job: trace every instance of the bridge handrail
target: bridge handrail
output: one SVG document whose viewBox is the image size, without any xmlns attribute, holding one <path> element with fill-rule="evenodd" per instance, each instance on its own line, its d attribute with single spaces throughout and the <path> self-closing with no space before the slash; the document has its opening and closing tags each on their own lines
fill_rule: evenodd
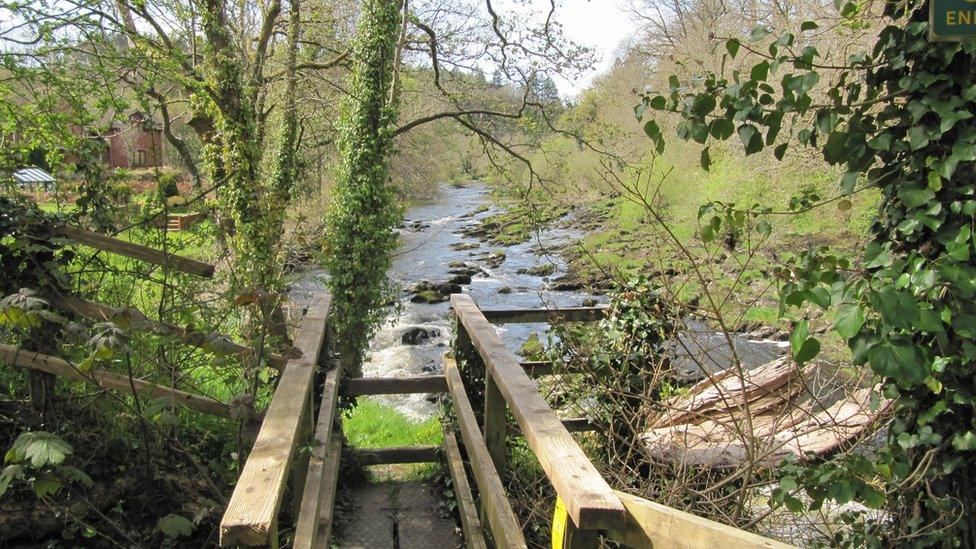
<svg viewBox="0 0 976 549">
<path fill-rule="evenodd" d="M 507 349 L 492 325 L 470 297 L 465 294 L 453 294 L 450 303 L 458 318 L 458 330 L 464 330 L 472 345 L 478 352 L 486 367 L 485 437 L 497 468 L 504 470 L 504 440 L 507 429 L 504 405 L 508 405 L 526 440 L 566 507 L 570 518 L 577 527 L 588 530 L 606 528 L 623 520 L 626 514 L 624 506 L 538 391 L 538 386 L 526 373 L 513 353 Z"/>
<path fill-rule="evenodd" d="M 294 346 L 303 352 L 302 357 L 289 360 L 286 364 L 267 411 L 256 439 L 221 521 L 220 528 L 220 546 L 238 545 L 247 546 L 268 545 L 277 546 L 277 519 L 290 471 L 294 471 L 297 476 L 294 482 L 296 497 L 300 499 L 304 484 L 305 467 L 293 463 L 298 455 L 297 448 L 311 437 L 313 421 L 313 383 L 325 336 L 331 299 L 326 295 L 319 295 L 311 304 L 301 324 Z"/>
<path fill-rule="evenodd" d="M 562 480 L 551 474 L 538 450 L 539 442 L 526 435 L 526 439 L 565 506 L 566 517 L 573 523 L 563 539 L 564 548 L 591 547 L 595 542 L 595 529 L 603 530 L 608 537 L 629 547 L 704 549 L 743 549 L 757 547 L 784 549 L 792 546 L 762 536 L 616 490 L 610 490 L 614 497 L 625 508 L 619 519 L 608 524 L 596 525 L 585 520 L 581 523 L 566 495 L 565 483 L 561 492 L 557 481 Z M 485 363 L 486 371 L 484 426 L 485 438 L 489 439 L 489 433 L 499 431 L 492 423 L 505 422 L 504 410 L 491 412 L 489 404 L 492 390 L 501 392 L 525 432 L 523 422 L 534 423 L 533 416 L 557 417 L 543 400 L 544 411 L 534 400 L 531 409 L 519 400 L 510 398 L 513 392 L 523 393 L 531 387 L 541 401 L 541 397 L 523 367 L 512 368 L 512 364 L 518 365 L 517 359 L 504 345 L 487 319 L 500 323 L 527 323 L 560 321 L 581 322 L 598 320 L 606 315 L 607 307 L 578 307 L 562 309 L 506 309 L 480 310 L 468 295 L 453 295 L 451 301 L 458 318 L 456 350 L 465 351 L 464 347 L 474 347 Z M 560 463 L 556 474 L 574 473 Z M 575 490 L 588 490 L 590 486 L 570 486 Z M 500 381 L 506 385 L 493 389 L 491 385 Z M 575 441 L 570 438 L 571 444 L 582 453 Z M 500 445 L 504 450 L 504 439 L 502 433 Z M 601 475 L 598 480 L 607 485 Z M 521 420 L 517 408 L 523 412 Z M 492 443 L 499 445 L 497 437 Z"/>
</svg>

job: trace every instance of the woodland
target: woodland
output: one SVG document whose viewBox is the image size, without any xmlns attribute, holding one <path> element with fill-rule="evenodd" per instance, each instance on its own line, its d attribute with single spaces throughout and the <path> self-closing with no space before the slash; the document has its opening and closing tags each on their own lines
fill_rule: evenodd
<svg viewBox="0 0 976 549">
<path fill-rule="evenodd" d="M 306 280 L 331 297 L 328 330 L 315 375 L 318 393 L 327 371 L 358 379 L 375 360 L 379 336 L 412 303 L 443 303 L 528 247 L 553 261 L 521 269 L 545 285 L 523 293 L 578 292 L 583 305 L 605 305 L 605 317 L 593 323 L 553 322 L 547 335 L 520 341 L 519 358 L 550 365 L 553 374 L 537 382 L 547 404 L 564 418 L 585 416 L 597 428 L 573 436 L 611 488 L 798 547 L 976 547 L 976 178 L 976 42 L 931 40 L 928 0 L 625 0 L 619 5 L 639 31 L 621 39 L 612 64 L 576 94 L 561 93 L 556 83 L 582 81 L 599 61 L 598 53 L 569 39 L 559 21 L 564 5 L 584 0 L 0 0 L 0 452 L 0 546 L 218 547 L 221 521 L 285 369 L 301 356 L 302 318 L 315 306 L 294 297 Z M 465 235 L 490 252 L 443 285 L 415 279 L 410 289 L 391 277 L 408 231 L 426 228 L 409 213 L 455 189 L 484 189 L 489 203 L 462 216 L 476 221 Z M 380 400 L 340 395 L 338 430 L 348 446 L 442 444 L 455 427 L 447 412 L 417 419 Z M 549 547 L 557 496 L 528 442 L 510 438 L 502 480 L 528 547 Z M 344 515 L 343 494 L 383 477 L 419 479 L 441 495 L 441 514 L 461 528 L 456 479 L 440 464 L 379 469 L 343 464 L 336 513 Z M 725 363 L 717 370 L 692 357 L 698 378 L 684 374 L 690 334 L 707 334 Z M 177 263 L 108 253 L 94 233 L 153 249 Z M 52 173 L 54 187 L 25 186 L 16 176 L 26 166 Z M 467 380 L 480 374 L 459 346 L 449 349 Z M 129 152 L 127 166 L 111 165 L 115 130 Z M 831 425 L 827 443 L 801 430 L 814 419 Z M 573 231 L 573 243 L 545 244 L 552 230 Z M 150 136 L 150 156 L 131 150 L 136 134 Z M 778 355 L 754 360 L 744 356 L 758 342 Z M 279 541 L 289 547 L 296 534 L 281 518 Z M 453 336 L 428 330 L 414 339 Z"/>
</svg>

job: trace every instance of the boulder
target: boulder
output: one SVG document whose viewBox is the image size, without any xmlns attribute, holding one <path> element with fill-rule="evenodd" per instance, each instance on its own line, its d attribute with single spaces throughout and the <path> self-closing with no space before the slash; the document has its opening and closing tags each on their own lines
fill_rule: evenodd
<svg viewBox="0 0 976 549">
<path fill-rule="evenodd" d="M 581 289 L 583 286 L 582 282 L 578 280 L 564 278 L 560 278 L 550 284 L 550 290 L 557 291 L 575 291 Z"/>
<path fill-rule="evenodd" d="M 414 295 L 410 300 L 413 303 L 424 303 L 428 304 L 441 303 L 449 300 L 449 295 L 443 295 L 435 291 L 429 290 L 424 290 Z"/>
<path fill-rule="evenodd" d="M 471 284 L 472 280 L 472 276 L 469 274 L 455 274 L 448 282 L 453 284 L 457 284 L 462 285 Z"/>
<path fill-rule="evenodd" d="M 413 327 L 403 332 L 401 336 L 401 343 L 408 345 L 418 345 L 440 335 L 440 330 L 435 328 Z"/>
</svg>

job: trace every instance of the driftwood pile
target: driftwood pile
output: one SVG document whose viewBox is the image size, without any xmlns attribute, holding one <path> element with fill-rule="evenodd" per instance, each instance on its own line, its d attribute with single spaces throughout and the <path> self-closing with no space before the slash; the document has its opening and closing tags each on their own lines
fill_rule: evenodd
<svg viewBox="0 0 976 549">
<path fill-rule="evenodd" d="M 665 401 L 665 411 L 650 421 L 648 430 L 641 435 L 642 444 L 652 459 L 680 464 L 724 468 L 750 463 L 760 467 L 773 467 L 790 455 L 802 460 L 825 455 L 849 443 L 867 430 L 885 411 L 890 403 L 883 400 L 871 408 L 871 388 L 855 389 L 828 405 L 815 397 L 807 381 L 793 361 L 787 358 L 781 358 L 756 368 L 742 372 L 732 368 L 694 385 L 687 393 Z"/>
</svg>

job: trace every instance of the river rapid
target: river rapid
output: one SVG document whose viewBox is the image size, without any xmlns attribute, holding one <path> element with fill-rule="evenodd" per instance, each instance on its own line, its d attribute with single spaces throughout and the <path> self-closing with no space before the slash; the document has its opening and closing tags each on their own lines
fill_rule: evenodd
<svg viewBox="0 0 976 549">
<path fill-rule="evenodd" d="M 442 185 L 436 198 L 409 208 L 399 229 L 400 241 L 390 273 L 391 279 L 403 288 L 399 311 L 391 312 L 372 340 L 367 360 L 363 366 L 364 375 L 371 377 L 410 376 L 441 372 L 441 356 L 447 350 L 453 335 L 448 303 L 414 303 L 406 289 L 423 281 L 442 283 L 454 278 L 461 263 L 478 270 L 462 288 L 482 309 L 511 308 L 567 307 L 606 302 L 605 297 L 581 291 L 552 291 L 550 283 L 566 273 L 566 265 L 558 253 L 560 249 L 577 243 L 584 234 L 574 229 L 571 217 L 551 228 L 535 233 L 528 242 L 509 246 L 495 246 L 464 234 L 485 218 L 500 211 L 483 185 L 472 183 L 465 185 Z M 675 361 L 679 370 L 697 371 L 702 367 L 712 372 L 727 366 L 729 354 L 725 337 L 710 332 L 701 324 L 689 323 L 689 332 L 681 336 L 682 342 Z M 428 395 L 393 395 L 374 397 L 416 421 L 428 418 L 437 412 L 436 401 Z M 750 340 L 744 336 L 734 336 L 736 353 L 746 366 L 754 366 L 772 360 L 782 352 L 782 345 L 775 342 Z M 505 344 L 515 353 L 533 333 L 539 333 L 543 342 L 546 324 L 507 324 L 497 328 Z M 290 293 L 293 300 L 302 303 L 324 286 L 324 272 L 314 269 L 305 272 L 293 285 Z M 525 272 L 541 266 L 551 266 L 549 275 L 539 276 Z M 491 254 L 504 251 L 504 260 L 498 262 Z"/>
</svg>

